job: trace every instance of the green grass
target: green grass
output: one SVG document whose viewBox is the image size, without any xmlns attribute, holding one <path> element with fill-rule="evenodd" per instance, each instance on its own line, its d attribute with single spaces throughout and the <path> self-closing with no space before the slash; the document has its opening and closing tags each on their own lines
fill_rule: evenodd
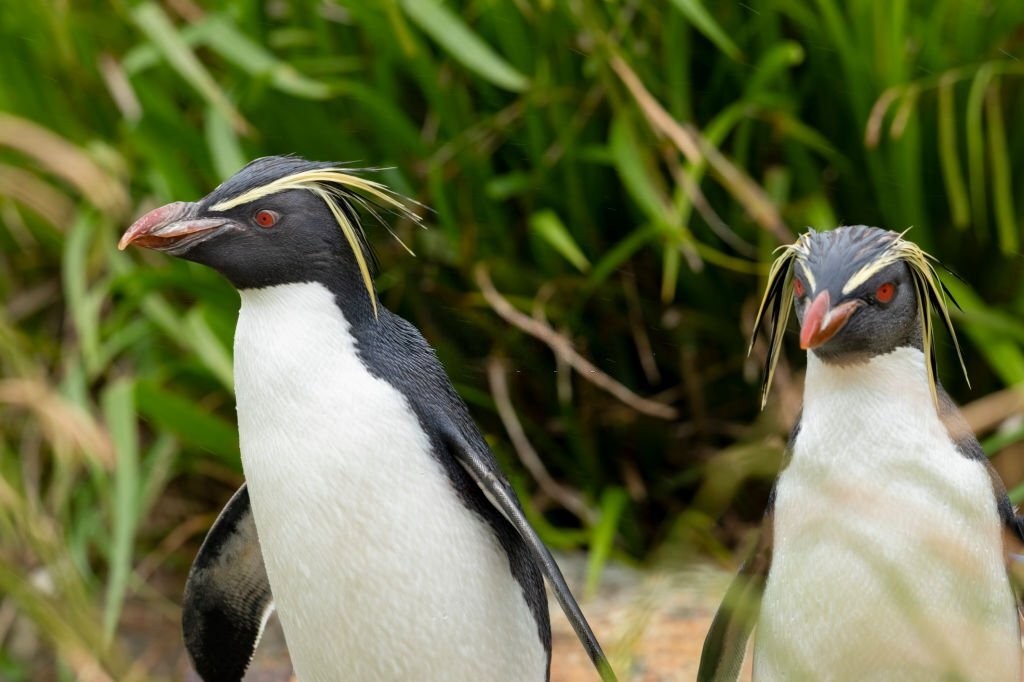
<svg viewBox="0 0 1024 682">
<path fill-rule="evenodd" d="M 786 426 L 785 387 L 762 418 L 758 411 L 758 362 L 744 358 L 750 321 L 770 252 L 789 233 L 843 222 L 903 229 L 965 279 L 949 284 L 959 300 L 972 392 L 958 378 L 949 343 L 940 342 L 941 373 L 961 402 L 1024 383 L 1024 292 L 1020 251 L 1022 108 L 1024 6 L 1017 3 L 772 0 L 747 4 L 681 0 L 666 3 L 590 0 L 389 1 L 379 2 L 207 3 L 16 3 L 5 9 L 0 32 L 0 368 L 0 592 L 22 620 L 38 627 L 46 654 L 33 661 L 2 648 L 0 677 L 27 680 L 52 667 L 65 679 L 93 666 L 118 680 L 151 674 L 134 660 L 122 610 L 132 601 L 155 600 L 173 621 L 173 607 L 138 570 L 143 561 L 178 579 L 200 537 L 186 533 L 184 547 L 161 550 L 165 538 L 210 513 L 240 478 L 231 384 L 231 338 L 238 297 L 215 273 L 158 254 L 116 251 L 117 236 L 141 211 L 167 201 L 198 199 L 252 157 L 280 152 L 386 168 L 379 178 L 431 207 L 426 231 L 398 223 L 396 232 L 418 255 L 412 259 L 382 229 L 371 235 L 384 267 L 378 283 L 384 303 L 417 323 L 437 349 L 547 540 L 561 548 L 595 546 L 591 587 L 607 557 L 716 554 L 733 539 L 714 525 L 721 517 L 756 520 Z M 634 394 L 671 405 L 679 418 L 650 417 L 569 367 L 564 359 L 496 314 L 478 287 L 478 267 L 516 308 L 567 337 L 583 357 Z M 488 358 L 501 358 L 508 368 L 508 401 L 552 476 L 597 513 L 587 522 L 538 489 L 510 445 L 487 381 Z M 1019 427 L 985 441 L 1011 457 L 1024 439 Z M 1020 481 L 1007 480 L 1017 502 L 1024 496 Z M 0 618 L 0 643 L 14 636 Z"/>
</svg>

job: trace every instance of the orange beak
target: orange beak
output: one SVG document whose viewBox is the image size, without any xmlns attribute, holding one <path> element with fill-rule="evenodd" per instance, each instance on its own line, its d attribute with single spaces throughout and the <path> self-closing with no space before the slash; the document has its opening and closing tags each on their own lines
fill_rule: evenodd
<svg viewBox="0 0 1024 682">
<path fill-rule="evenodd" d="M 811 349 L 822 345 L 834 336 L 847 322 L 852 314 L 859 308 L 863 306 L 863 301 L 856 299 L 845 301 L 830 309 L 830 297 L 827 290 L 821 292 L 813 301 L 805 313 L 800 333 L 800 344 L 802 349 Z"/>
</svg>

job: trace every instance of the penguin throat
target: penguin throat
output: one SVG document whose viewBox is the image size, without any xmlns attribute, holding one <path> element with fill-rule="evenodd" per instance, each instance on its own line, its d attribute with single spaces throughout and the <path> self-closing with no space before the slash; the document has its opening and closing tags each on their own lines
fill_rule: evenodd
<svg viewBox="0 0 1024 682">
<path fill-rule="evenodd" d="M 822 360 L 813 352 L 808 353 L 804 393 L 805 410 L 828 406 L 834 409 L 861 411 L 866 407 L 888 401 L 895 396 L 924 410 L 935 410 L 928 381 L 924 354 L 919 348 L 903 346 L 885 354 L 873 356 L 855 364 L 839 364 Z"/>
</svg>

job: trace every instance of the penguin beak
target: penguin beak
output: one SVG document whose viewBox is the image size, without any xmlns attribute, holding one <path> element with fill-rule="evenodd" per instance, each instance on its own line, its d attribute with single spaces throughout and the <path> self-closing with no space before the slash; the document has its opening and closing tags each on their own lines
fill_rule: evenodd
<svg viewBox="0 0 1024 682">
<path fill-rule="evenodd" d="M 845 301 L 830 309 L 830 294 L 825 290 L 818 294 L 811 304 L 804 316 L 803 322 L 800 333 L 800 344 L 802 349 L 810 349 L 820 346 L 829 340 L 844 326 L 855 311 L 864 305 L 863 301 L 859 299 L 853 299 Z"/>
<path fill-rule="evenodd" d="M 187 202 L 174 202 L 151 211 L 134 222 L 119 240 L 118 249 L 123 251 L 130 243 L 146 248 L 178 254 L 190 247 L 213 236 L 214 232 L 234 225 L 228 217 L 200 218 L 196 216 L 198 204 Z"/>
</svg>

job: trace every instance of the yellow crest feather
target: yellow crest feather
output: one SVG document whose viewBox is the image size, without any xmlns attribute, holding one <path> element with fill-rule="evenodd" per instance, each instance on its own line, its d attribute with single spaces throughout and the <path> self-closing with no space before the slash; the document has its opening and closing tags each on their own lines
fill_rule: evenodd
<svg viewBox="0 0 1024 682">
<path fill-rule="evenodd" d="M 364 285 L 371 300 L 375 318 L 378 312 L 377 302 L 370 270 L 364 250 L 362 225 L 357 220 L 350 219 L 339 203 L 358 203 L 386 226 L 385 222 L 373 209 L 374 204 L 390 209 L 417 224 L 422 224 L 420 216 L 411 210 L 410 204 L 418 204 L 413 200 L 403 197 L 382 184 L 356 175 L 350 170 L 339 168 L 321 168 L 295 173 L 278 179 L 213 205 L 210 210 L 223 211 L 253 202 L 270 195 L 289 190 L 300 189 L 312 192 L 324 201 L 353 251 Z M 409 253 L 414 253 L 388 228 L 391 233 Z"/>
</svg>

